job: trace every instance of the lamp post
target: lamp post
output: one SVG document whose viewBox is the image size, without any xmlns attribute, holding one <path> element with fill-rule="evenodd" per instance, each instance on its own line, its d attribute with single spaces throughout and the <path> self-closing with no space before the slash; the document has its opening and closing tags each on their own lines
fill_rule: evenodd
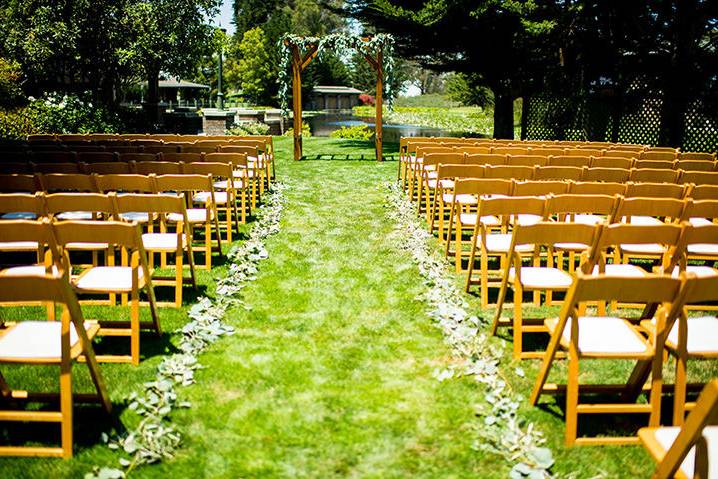
<svg viewBox="0 0 718 479">
<path fill-rule="evenodd" d="M 218 73 L 218 82 L 217 105 L 218 110 L 224 110 L 224 95 L 222 91 L 223 62 L 223 46 L 220 46 L 219 54 Z M 219 28 L 222 33 L 222 39 L 224 42 L 224 36 L 226 33 L 226 28 Z"/>
</svg>

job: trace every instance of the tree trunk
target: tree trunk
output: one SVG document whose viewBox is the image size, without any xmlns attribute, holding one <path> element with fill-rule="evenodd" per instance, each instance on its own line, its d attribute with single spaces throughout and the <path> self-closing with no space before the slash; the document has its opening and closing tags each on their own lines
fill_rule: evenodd
<svg viewBox="0 0 718 479">
<path fill-rule="evenodd" d="M 492 89 L 494 94 L 494 138 L 501 139 L 514 139 L 513 114 L 513 96 L 510 89 L 505 85 L 500 85 Z"/>
<path fill-rule="evenodd" d="M 147 78 L 148 84 L 146 101 L 144 106 L 148 121 L 152 129 L 155 130 L 155 125 L 159 123 L 160 119 L 158 103 L 159 103 L 159 70 L 155 69 L 150 69 L 147 73 Z"/>
</svg>

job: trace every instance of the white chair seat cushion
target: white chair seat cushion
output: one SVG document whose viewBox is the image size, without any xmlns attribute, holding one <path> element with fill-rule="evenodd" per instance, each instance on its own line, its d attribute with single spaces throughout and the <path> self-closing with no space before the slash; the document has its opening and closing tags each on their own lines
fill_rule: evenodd
<svg viewBox="0 0 718 479">
<path fill-rule="evenodd" d="M 0 272 L 0 276 L 45 276 L 47 273 L 47 268 L 43 265 L 27 265 L 25 266 L 18 266 L 5 269 Z M 52 266 L 52 272 L 55 276 L 59 276 L 59 272 L 56 266 Z"/>
<path fill-rule="evenodd" d="M 486 242 L 485 247 L 488 252 L 497 253 L 508 253 L 510 247 L 512 236 L 511 234 L 505 234 L 492 234 L 486 235 Z M 516 245 L 516 251 L 521 252 L 529 252 L 533 251 L 534 247 L 533 245 Z"/>
<path fill-rule="evenodd" d="M 202 208 L 192 208 L 186 210 L 187 216 L 189 223 L 203 223 L 207 221 L 207 210 Z M 167 215 L 167 220 L 171 222 L 178 222 L 183 220 L 181 213 L 171 213 Z"/>
<path fill-rule="evenodd" d="M 475 225 L 477 220 L 477 214 L 473 213 L 462 213 L 460 216 L 460 220 L 462 225 Z M 481 224 L 488 226 L 496 226 L 500 225 L 500 219 L 494 216 L 483 216 L 480 218 Z"/>
<path fill-rule="evenodd" d="M 647 274 L 645 270 L 637 266 L 629 264 L 606 264 L 604 274 L 609 276 L 630 277 L 642 277 Z M 599 275 L 599 267 L 597 264 L 593 270 L 592 275 Z"/>
<path fill-rule="evenodd" d="M 526 214 L 517 214 L 513 219 L 513 224 L 516 224 L 526 226 L 533 225 L 539 223 L 543 219 L 540 215 Z"/>
<path fill-rule="evenodd" d="M 64 248 L 71 250 L 102 250 L 108 248 L 108 243 L 90 243 L 72 242 L 66 244 Z"/>
<path fill-rule="evenodd" d="M 124 266 L 98 266 L 89 269 L 75 281 L 75 285 L 79 290 L 94 291 L 106 291 L 110 292 L 123 291 L 131 291 L 132 287 L 132 268 Z M 139 288 L 144 285 L 142 268 L 138 272 Z"/>
<path fill-rule="evenodd" d="M 687 246 L 688 255 L 716 256 L 718 256 L 718 237 L 715 243 L 701 243 L 691 244 Z"/>
<path fill-rule="evenodd" d="M 30 320 L 20 322 L 10 327 L 8 331 L 0 336 L 0 358 L 13 361 L 32 360 L 40 360 L 45 359 L 55 361 L 59 361 L 61 357 L 61 321 L 36 321 Z M 79 339 L 73 323 L 70 327 L 70 348 L 78 343 Z M 92 327 L 90 323 L 85 323 L 85 329 L 88 330 Z"/>
<path fill-rule="evenodd" d="M 222 180 L 213 183 L 213 187 L 216 189 L 222 190 L 226 190 L 229 184 L 229 180 Z M 234 179 L 232 183 L 234 189 L 240 189 L 244 188 L 244 184 L 242 180 Z"/>
<path fill-rule="evenodd" d="M 177 233 L 146 233 L 142 235 L 143 247 L 148 251 L 176 251 L 177 247 Z M 183 234 L 181 244 L 183 248 L 186 244 L 186 240 Z"/>
<path fill-rule="evenodd" d="M 649 352 L 649 347 L 645 341 L 636 331 L 630 323 L 624 319 L 613 317 L 587 317 L 583 316 L 578 318 L 579 339 L 578 337 L 579 352 L 586 354 L 642 354 Z M 562 335 L 562 344 L 567 345 L 570 341 L 570 321 L 567 322 Z M 555 318 L 544 321 L 551 334 L 557 328 L 558 320 Z"/>
<path fill-rule="evenodd" d="M 206 203 L 211 201 L 211 196 L 210 192 L 199 192 L 193 196 L 193 203 Z M 224 191 L 219 191 L 214 193 L 215 203 L 218 204 L 227 204 L 227 193 Z"/>
<path fill-rule="evenodd" d="M 56 218 L 62 220 L 92 220 L 93 216 L 92 212 L 86 211 L 69 211 L 67 212 L 63 212 L 56 215 Z"/>
<path fill-rule="evenodd" d="M 145 223 L 149 221 L 149 214 L 146 212 L 126 212 L 119 215 L 123 220 L 128 221 L 136 221 L 141 223 Z"/>
<path fill-rule="evenodd" d="M 36 251 L 39 246 L 37 242 L 27 241 L 17 241 L 15 242 L 0 242 L 0 251 Z"/>
<path fill-rule="evenodd" d="M 689 221 L 690 222 L 692 226 L 702 226 L 715 224 L 712 221 L 706 218 L 690 218 Z"/>
<path fill-rule="evenodd" d="M 706 426 L 703 431 L 703 435 L 706 440 L 708 455 L 708 477 L 713 479 L 718 478 L 718 426 Z M 654 433 L 656 441 L 667 451 L 672 446 L 680 431 L 680 427 L 661 427 L 656 429 Z M 695 465 L 695 449 L 693 446 L 686 456 L 680 468 L 683 473 L 688 477 L 693 477 Z"/>
<path fill-rule="evenodd" d="M 37 218 L 37 214 L 30 212 L 8 212 L 10 213 L 5 213 L 0 216 L 0 218 L 10 220 L 22 219 L 27 220 L 33 220 Z"/>
<path fill-rule="evenodd" d="M 435 180 L 437 179 L 432 179 L 427 181 L 427 184 L 428 188 L 432 189 L 436 189 L 438 184 L 441 188 L 445 189 L 454 187 L 454 181 L 449 179 Z"/>
<path fill-rule="evenodd" d="M 639 254 L 652 255 L 661 255 L 665 252 L 665 248 L 659 244 L 622 244 L 621 247 L 622 250 L 627 253 Z"/>
<path fill-rule="evenodd" d="M 239 169 L 233 171 L 233 177 L 236 179 L 240 179 L 245 177 L 254 178 L 259 176 L 257 172 L 254 167 L 250 164 L 250 168 L 239 167 Z"/>
<path fill-rule="evenodd" d="M 692 354 L 709 353 L 714 353 L 718 352 L 718 343 L 715 338 L 718 338 L 718 318 L 711 316 L 705 316 L 703 317 L 689 317 L 687 321 L 688 328 L 687 347 L 688 352 Z M 678 343 L 678 321 L 676 321 L 668 335 L 667 341 L 670 346 L 675 349 Z"/>
<path fill-rule="evenodd" d="M 591 214 L 575 214 L 573 220 L 575 223 L 582 224 L 595 225 L 606 221 L 606 218 L 604 216 Z"/>
<path fill-rule="evenodd" d="M 691 265 L 686 266 L 686 271 L 693 273 L 699 278 L 706 277 L 714 276 L 718 275 L 718 269 L 707 266 Z M 674 277 L 679 277 L 681 272 L 679 267 L 675 267 L 671 274 Z"/>
<path fill-rule="evenodd" d="M 456 199 L 457 203 L 468 205 L 473 205 L 478 204 L 478 200 L 475 195 L 467 194 L 457 194 Z M 443 201 L 446 203 L 451 203 L 454 199 L 454 194 L 448 193 L 443 195 Z"/>
<path fill-rule="evenodd" d="M 427 170 L 426 173 L 428 179 L 437 179 L 438 177 L 438 172 L 434 170 L 430 170 L 428 166 L 424 168 Z"/>
<path fill-rule="evenodd" d="M 573 281 L 573 277 L 568 273 L 557 268 L 541 267 L 521 267 L 521 283 L 524 288 L 533 289 L 568 289 L 571 285 Z M 515 268 L 510 268 L 509 273 L 509 281 L 513 282 L 515 278 Z"/>
<path fill-rule="evenodd" d="M 557 250 L 571 251 L 578 252 L 587 250 L 590 246 L 585 244 L 579 243 L 556 243 L 553 247 Z"/>
<path fill-rule="evenodd" d="M 659 225 L 664 224 L 664 222 L 654 217 L 648 216 L 632 216 L 629 222 L 625 216 L 623 219 L 623 222 L 628 222 L 635 225 Z"/>
</svg>

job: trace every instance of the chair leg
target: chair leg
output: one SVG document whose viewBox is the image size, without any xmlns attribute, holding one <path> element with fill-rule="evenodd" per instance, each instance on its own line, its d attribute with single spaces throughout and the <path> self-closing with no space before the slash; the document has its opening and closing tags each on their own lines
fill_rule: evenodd
<svg viewBox="0 0 718 479">
<path fill-rule="evenodd" d="M 541 365 L 538 375 L 529 399 L 530 405 L 535 406 L 542 392 L 550 371 L 554 359 L 559 347 L 562 334 L 561 333 L 565 325 L 565 321 L 559 321 L 556 329 L 552 335 Z"/>
<path fill-rule="evenodd" d="M 131 361 L 132 365 L 139 365 L 140 359 L 140 329 L 139 306 L 139 296 L 138 291 L 133 290 L 131 294 L 130 309 L 130 339 Z"/>
<path fill-rule="evenodd" d="M 69 348 L 63 352 L 60 368 L 60 399 L 61 421 L 61 437 L 62 457 L 67 458 L 72 457 L 73 437 L 72 422 L 73 424 L 72 383 L 71 370 L 72 366 L 69 355 Z"/>
<path fill-rule="evenodd" d="M 178 250 L 175 255 L 175 307 L 180 308 L 182 305 L 182 297 L 183 275 L 183 254 L 182 250 Z"/>
<path fill-rule="evenodd" d="M 502 280 L 497 301 L 495 317 L 494 318 L 491 329 L 491 334 L 496 335 L 507 291 L 508 287 L 509 269 L 510 268 L 506 267 L 503 272 Z M 482 257 L 482 262 L 483 264 L 483 260 L 487 260 L 487 255 L 483 254 Z M 482 263 L 482 273 L 486 271 Z M 482 283 L 482 295 L 485 290 Z"/>
<path fill-rule="evenodd" d="M 210 222 L 209 217 L 205 223 L 205 229 L 204 233 L 205 237 L 205 269 L 210 270 L 211 269 L 212 255 L 212 247 L 211 226 Z"/>
<path fill-rule="evenodd" d="M 456 205 L 452 204 L 449 214 L 449 220 L 446 232 L 445 247 L 445 256 L 448 258 L 450 255 L 450 247 L 452 240 L 452 236 L 454 221 L 454 212 L 456 208 Z"/>
<path fill-rule="evenodd" d="M 680 349 L 676 355 L 676 364 L 674 390 L 673 426 L 682 426 L 685 420 L 686 386 L 687 381 L 686 372 L 687 363 L 685 354 Z"/>
<path fill-rule="evenodd" d="M 568 376 L 566 395 L 566 418 L 565 445 L 568 447 L 574 446 L 577 434 L 577 428 L 578 414 L 577 410 L 578 402 L 579 385 L 578 383 L 579 377 L 578 356 L 574 344 L 571 343 L 569 353 Z"/>
<path fill-rule="evenodd" d="M 522 305 L 523 288 L 518 278 L 514 282 L 514 309 L 513 332 L 513 355 L 514 359 L 520 359 L 523 351 L 522 338 L 523 340 L 523 328 Z"/>
</svg>

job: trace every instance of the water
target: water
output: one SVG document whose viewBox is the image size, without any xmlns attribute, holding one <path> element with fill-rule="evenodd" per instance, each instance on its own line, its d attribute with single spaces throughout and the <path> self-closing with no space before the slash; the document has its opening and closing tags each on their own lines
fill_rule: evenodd
<svg viewBox="0 0 718 479">
<path fill-rule="evenodd" d="M 343 126 L 352 126 L 365 125 L 373 129 L 375 125 L 374 117 L 361 117 L 346 113 L 342 114 L 334 114 L 324 113 L 307 119 L 313 136 L 326 137 L 333 131 L 340 129 Z M 400 125 L 383 123 L 383 140 L 387 143 L 398 143 L 401 137 L 420 136 L 459 136 L 461 135 L 439 128 L 431 128 L 412 125 Z"/>
</svg>

